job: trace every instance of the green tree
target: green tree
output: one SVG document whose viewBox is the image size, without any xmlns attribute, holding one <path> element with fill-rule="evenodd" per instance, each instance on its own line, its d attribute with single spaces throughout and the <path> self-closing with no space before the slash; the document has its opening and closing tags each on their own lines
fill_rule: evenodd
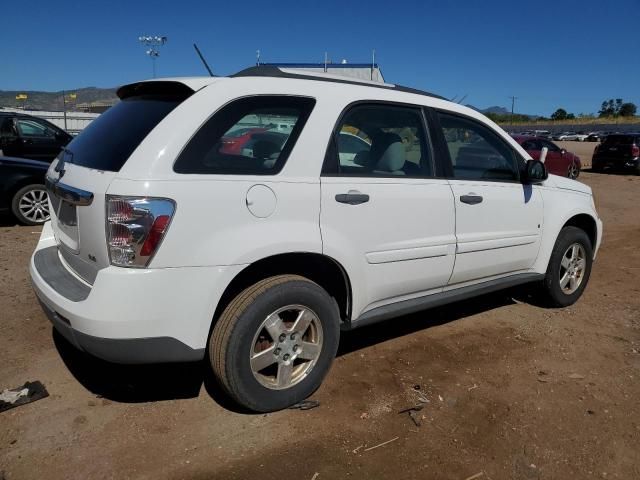
<svg viewBox="0 0 640 480">
<path fill-rule="evenodd" d="M 552 121 L 553 120 L 563 120 L 567 119 L 567 111 L 562 108 L 558 108 L 551 116 Z"/>
<path fill-rule="evenodd" d="M 620 107 L 619 111 L 619 115 L 625 117 L 635 116 L 636 114 L 637 109 L 635 104 L 630 102 L 626 102 L 628 103 L 623 103 Z"/>
</svg>

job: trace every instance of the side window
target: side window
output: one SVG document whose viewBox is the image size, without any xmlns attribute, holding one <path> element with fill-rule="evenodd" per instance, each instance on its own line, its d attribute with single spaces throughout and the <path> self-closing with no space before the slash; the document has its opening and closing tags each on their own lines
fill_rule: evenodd
<svg viewBox="0 0 640 480">
<path fill-rule="evenodd" d="M 506 181 L 518 180 L 519 174 L 515 157 L 512 148 L 502 139 L 487 127 L 473 120 L 444 113 L 439 113 L 440 122 L 447 145 L 453 169 L 453 177 L 459 179 Z"/>
<path fill-rule="evenodd" d="M 560 148 L 551 142 L 546 141 L 542 141 L 542 147 L 547 147 L 550 153 L 551 152 L 559 152 L 560 150 Z"/>
<path fill-rule="evenodd" d="M 26 119 L 17 119 L 16 124 L 18 129 L 21 136 L 28 137 L 55 137 L 55 132 L 50 128 L 34 120 Z"/>
<path fill-rule="evenodd" d="M 334 144 L 337 167 L 332 169 L 332 173 L 343 175 L 366 176 L 433 176 L 432 162 L 424 128 L 421 110 L 417 108 L 375 104 L 355 106 L 347 112 L 338 128 Z"/>
<path fill-rule="evenodd" d="M 282 169 L 315 103 L 312 98 L 287 96 L 255 96 L 236 100 L 225 106 L 207 120 L 190 141 L 178 158 L 174 166 L 174 172 L 189 174 L 237 174 L 274 175 Z"/>
<path fill-rule="evenodd" d="M 529 151 L 533 151 L 540 150 L 541 148 L 539 142 L 535 140 L 527 140 L 522 143 L 522 147 L 526 150 Z"/>
</svg>

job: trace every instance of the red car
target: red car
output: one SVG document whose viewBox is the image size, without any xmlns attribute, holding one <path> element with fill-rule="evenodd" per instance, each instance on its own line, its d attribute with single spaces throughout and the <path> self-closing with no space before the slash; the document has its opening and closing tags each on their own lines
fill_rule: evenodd
<svg viewBox="0 0 640 480">
<path fill-rule="evenodd" d="M 221 138 L 222 145 L 219 152 L 232 155 L 241 155 L 243 147 L 251 140 L 254 134 L 264 132 L 268 130 L 267 128 L 257 127 L 252 127 L 248 128 L 241 128 L 230 133 Z"/>
<path fill-rule="evenodd" d="M 547 147 L 548 151 L 545 162 L 545 165 L 549 173 L 574 179 L 578 178 L 581 170 L 581 161 L 578 156 L 558 146 L 549 140 L 542 138 L 530 136 L 524 136 L 514 135 L 513 138 L 530 154 L 533 159 L 539 159 L 543 147 Z"/>
</svg>

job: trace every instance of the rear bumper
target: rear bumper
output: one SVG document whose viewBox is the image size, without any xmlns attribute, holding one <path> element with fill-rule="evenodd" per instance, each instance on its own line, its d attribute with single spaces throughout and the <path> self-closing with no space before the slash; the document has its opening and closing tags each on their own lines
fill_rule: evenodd
<svg viewBox="0 0 640 480">
<path fill-rule="evenodd" d="M 640 157 L 627 158 L 603 157 L 594 157 L 592 160 L 592 164 L 602 168 L 607 167 L 622 169 L 637 169 L 640 165 Z"/>
<path fill-rule="evenodd" d="M 195 361 L 203 358 L 213 315 L 219 299 L 227 285 L 244 266 L 170 268 L 160 269 L 133 269 L 110 267 L 100 270 L 93 285 L 86 284 L 67 268 L 58 253 L 50 226 L 47 222 L 30 263 L 30 274 L 34 290 L 46 314 L 58 332 L 78 348 L 105 360 L 120 363 L 147 363 Z"/>
</svg>

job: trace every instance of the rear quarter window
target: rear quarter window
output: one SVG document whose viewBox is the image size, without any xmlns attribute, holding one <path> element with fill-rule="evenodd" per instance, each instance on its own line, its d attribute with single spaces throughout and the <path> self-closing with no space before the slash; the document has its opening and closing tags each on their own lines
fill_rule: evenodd
<svg viewBox="0 0 640 480">
<path fill-rule="evenodd" d="M 204 123 L 189 142 L 174 164 L 174 172 L 184 174 L 233 174 L 274 175 L 282 169 L 315 104 L 315 100 L 307 97 L 281 96 L 255 96 L 238 99 L 223 107 Z"/>
</svg>

